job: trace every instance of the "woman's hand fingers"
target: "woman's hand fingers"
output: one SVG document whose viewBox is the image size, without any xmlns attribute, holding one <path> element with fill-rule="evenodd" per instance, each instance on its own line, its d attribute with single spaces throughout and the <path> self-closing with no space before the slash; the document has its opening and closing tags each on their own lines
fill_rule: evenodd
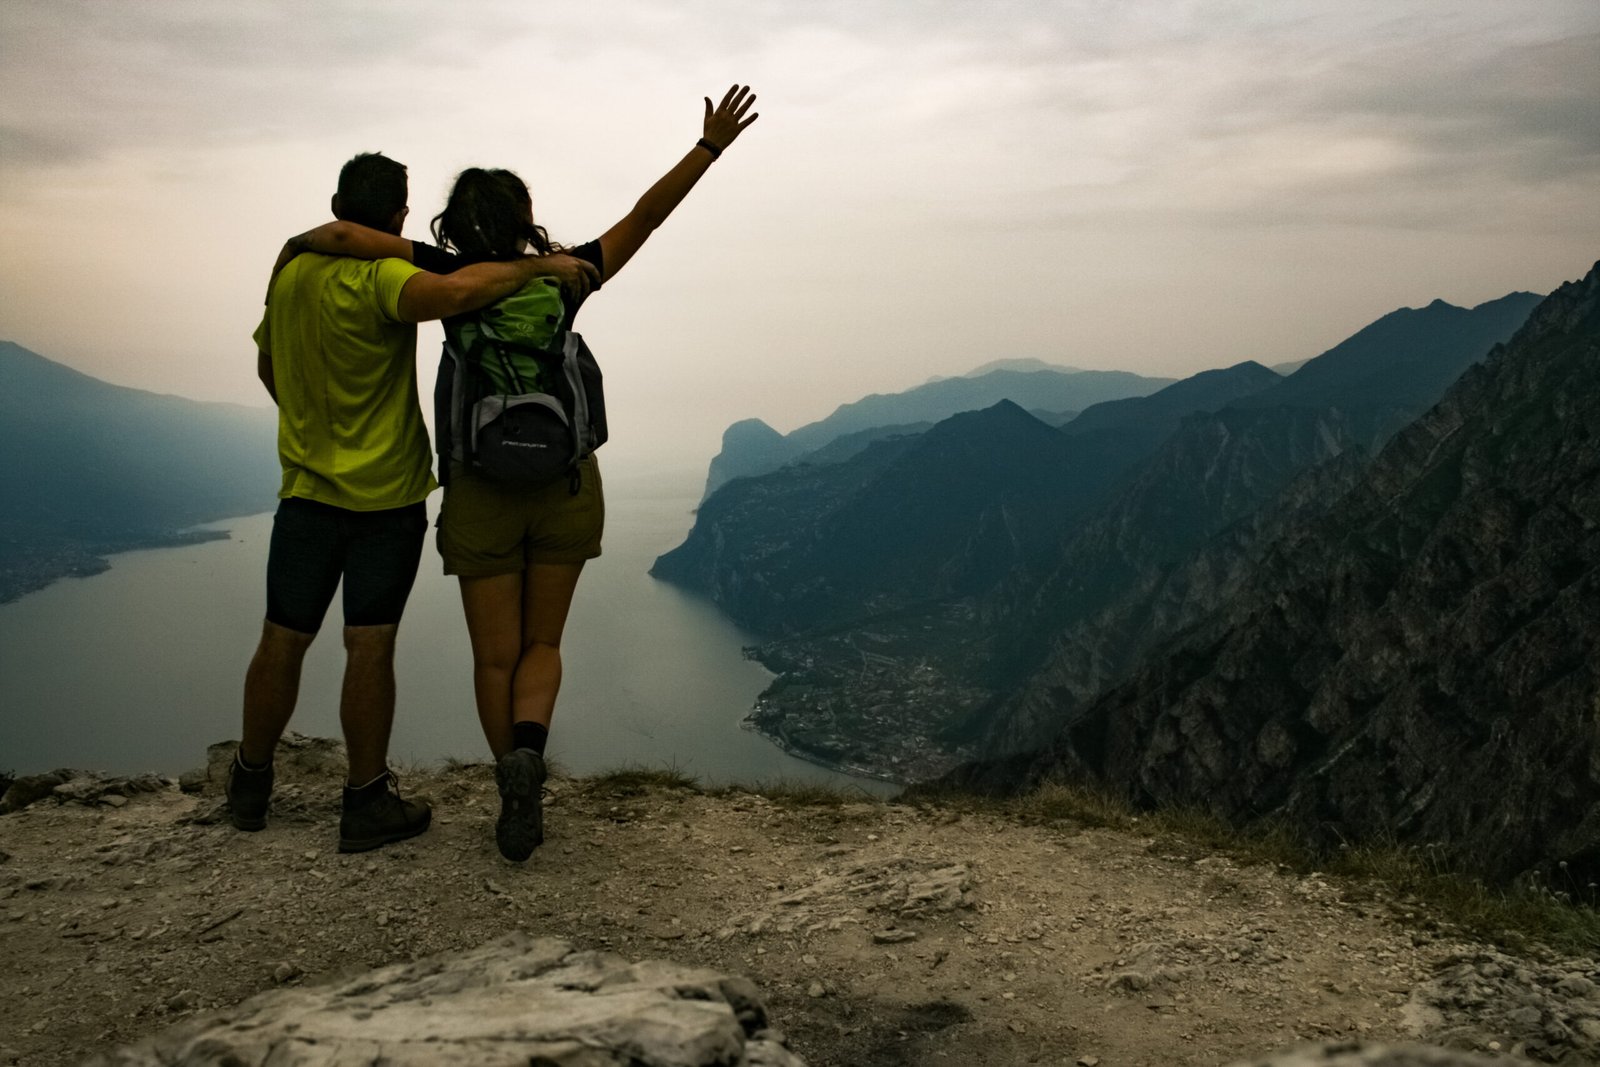
<svg viewBox="0 0 1600 1067">
<path fill-rule="evenodd" d="M 724 148 L 736 138 L 741 131 L 760 116 L 750 110 L 756 99 L 747 86 L 735 84 L 729 88 L 719 104 L 713 110 L 709 97 L 705 97 L 706 113 L 704 124 L 705 137 L 720 148 Z"/>
</svg>

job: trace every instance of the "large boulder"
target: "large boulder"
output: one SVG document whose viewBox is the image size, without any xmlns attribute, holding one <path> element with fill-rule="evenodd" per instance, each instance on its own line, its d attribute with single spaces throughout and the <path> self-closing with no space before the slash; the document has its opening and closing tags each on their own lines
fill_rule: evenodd
<svg viewBox="0 0 1600 1067">
<path fill-rule="evenodd" d="M 513 934 L 475 949 L 382 968 L 339 983 L 271 991 L 233 1007 L 192 1019 L 141 1043 L 92 1058 L 84 1067 L 161 1067 L 224 1063 L 244 1067 L 317 1067 L 380 1062 L 389 1067 L 626 1067 L 633 1064 L 675 1067 L 805 1067 L 769 1025 L 761 995 L 747 979 L 660 961 L 630 962 L 614 954 L 577 950 L 562 940 Z"/>
</svg>

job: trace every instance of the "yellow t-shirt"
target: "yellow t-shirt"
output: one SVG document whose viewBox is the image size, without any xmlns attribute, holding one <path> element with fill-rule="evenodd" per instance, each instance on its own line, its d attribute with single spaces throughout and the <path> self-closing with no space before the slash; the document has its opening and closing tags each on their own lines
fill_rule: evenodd
<svg viewBox="0 0 1600 1067">
<path fill-rule="evenodd" d="M 399 258 L 374 261 L 306 254 L 294 258 L 274 280 L 263 321 L 255 334 L 256 345 L 271 358 L 279 411 L 279 455 L 284 474 L 279 496 L 306 498 L 358 512 L 394 508 L 422 501 L 437 485 L 431 470 L 431 448 L 418 400 L 415 357 L 416 329 L 398 318 L 398 300 L 402 287 L 420 269 Z"/>
</svg>

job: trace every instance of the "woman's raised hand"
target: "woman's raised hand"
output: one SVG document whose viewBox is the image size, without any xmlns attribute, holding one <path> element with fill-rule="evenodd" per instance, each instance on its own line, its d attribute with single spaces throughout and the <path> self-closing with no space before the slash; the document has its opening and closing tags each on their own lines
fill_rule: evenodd
<svg viewBox="0 0 1600 1067">
<path fill-rule="evenodd" d="M 746 114 L 757 98 L 747 87 L 735 84 L 727 91 L 719 104 L 714 108 L 709 97 L 705 98 L 704 138 L 716 147 L 719 152 L 727 148 L 745 128 L 758 118 L 758 112 Z"/>
</svg>

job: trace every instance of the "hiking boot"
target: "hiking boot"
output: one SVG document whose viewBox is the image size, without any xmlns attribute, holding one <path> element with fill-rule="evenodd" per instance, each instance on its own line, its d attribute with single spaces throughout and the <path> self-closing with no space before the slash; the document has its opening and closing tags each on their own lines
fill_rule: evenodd
<svg viewBox="0 0 1600 1067">
<path fill-rule="evenodd" d="M 496 768 L 496 780 L 502 805 L 496 828 L 496 842 L 502 857 L 521 863 L 543 842 L 542 810 L 542 788 L 547 776 L 544 760 L 537 752 L 524 748 L 513 750 L 498 761 Z"/>
<path fill-rule="evenodd" d="M 380 793 L 354 809 L 346 807 L 341 816 L 339 851 L 345 853 L 365 851 L 421 834 L 429 827 L 431 820 L 431 807 L 425 799 L 404 799 L 398 795 L 396 777 L 390 771 Z M 346 794 L 353 792 L 347 788 Z"/>
<path fill-rule="evenodd" d="M 252 770 L 244 767 L 237 753 L 231 765 L 225 791 L 227 806 L 232 824 L 239 830 L 253 832 L 265 829 L 267 812 L 274 779 L 274 771 L 270 762 L 265 768 Z"/>
</svg>

